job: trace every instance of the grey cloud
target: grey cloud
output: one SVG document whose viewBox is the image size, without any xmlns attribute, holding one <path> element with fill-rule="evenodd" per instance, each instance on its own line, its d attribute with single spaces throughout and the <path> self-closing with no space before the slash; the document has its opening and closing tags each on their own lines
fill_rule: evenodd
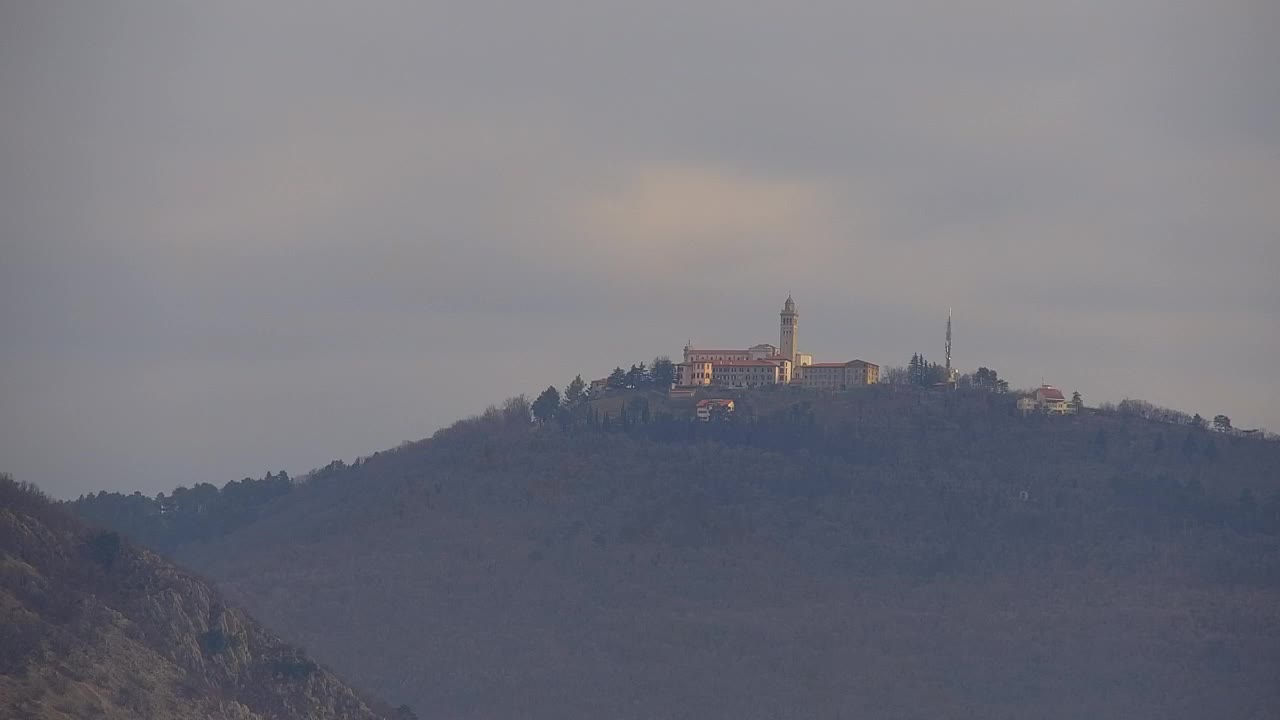
<svg viewBox="0 0 1280 720">
<path fill-rule="evenodd" d="M 1266 34 L 1280 19 L 1273 3 L 957 3 L 605 3 L 7 4 L 0 11 L 0 421 L 0 467 L 64 495 L 103 487 L 146 490 L 308 467 L 393 445 L 510 395 L 678 349 L 686 338 L 715 343 L 771 340 L 779 299 L 792 290 L 801 304 L 803 344 L 818 354 L 898 364 L 916 350 L 937 356 L 944 308 L 955 306 L 962 366 L 992 365 L 1023 386 L 1045 379 L 1100 401 L 1128 395 L 1280 429 L 1269 358 L 1277 355 L 1280 165 L 1280 58 Z"/>
</svg>

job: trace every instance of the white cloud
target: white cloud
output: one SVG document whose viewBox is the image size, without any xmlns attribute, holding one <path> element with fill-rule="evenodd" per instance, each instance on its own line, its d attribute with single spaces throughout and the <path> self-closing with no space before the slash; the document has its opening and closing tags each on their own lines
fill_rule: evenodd
<svg viewBox="0 0 1280 720">
<path fill-rule="evenodd" d="M 642 167 L 570 201 L 564 221 L 569 248 L 587 268 L 600 268 L 614 275 L 639 281 L 644 277 L 678 274 L 690 283 L 706 287 L 729 287 L 780 276 L 795 265 L 804 265 L 832 244 L 841 230 L 837 195 L 832 188 L 813 180 L 758 177 L 721 168 L 677 165 Z"/>
</svg>

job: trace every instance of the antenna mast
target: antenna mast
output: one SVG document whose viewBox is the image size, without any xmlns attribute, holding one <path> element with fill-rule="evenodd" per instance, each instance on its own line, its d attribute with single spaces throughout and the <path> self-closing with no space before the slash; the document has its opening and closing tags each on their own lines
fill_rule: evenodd
<svg viewBox="0 0 1280 720">
<path fill-rule="evenodd" d="M 952 311 L 949 307 L 946 331 L 945 352 L 946 374 L 947 380 L 951 382 L 952 360 Z"/>
</svg>

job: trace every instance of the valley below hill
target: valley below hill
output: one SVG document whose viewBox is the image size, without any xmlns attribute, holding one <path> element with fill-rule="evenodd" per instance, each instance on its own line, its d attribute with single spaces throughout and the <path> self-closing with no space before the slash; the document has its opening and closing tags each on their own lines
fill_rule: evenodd
<svg viewBox="0 0 1280 720">
<path fill-rule="evenodd" d="M 190 538 L 148 513 L 113 514 L 125 501 L 91 496 L 74 504 L 83 515 L 152 541 L 181 562 L 214 579 L 223 592 L 354 683 L 428 717 L 629 718 L 1132 718 L 1276 717 L 1280 702 L 1280 445 L 1110 414 L 1021 418 L 1007 397 L 986 393 L 907 393 L 870 388 L 836 395 L 747 394 L 730 420 L 699 424 L 656 397 L 626 392 L 552 423 L 532 426 L 518 403 L 352 464 L 335 463 Z"/>
</svg>

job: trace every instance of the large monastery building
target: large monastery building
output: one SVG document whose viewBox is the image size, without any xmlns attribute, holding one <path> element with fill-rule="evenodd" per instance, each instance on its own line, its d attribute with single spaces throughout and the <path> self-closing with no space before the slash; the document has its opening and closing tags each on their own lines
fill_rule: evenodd
<svg viewBox="0 0 1280 720">
<path fill-rule="evenodd" d="M 788 296 L 780 314 L 778 345 L 760 344 L 743 349 L 706 349 L 693 347 L 691 343 L 685 346 L 683 360 L 678 366 L 678 386 L 688 388 L 715 386 L 720 387 L 746 388 L 773 385 L 791 385 L 827 389 L 841 389 L 877 383 L 879 366 L 865 361 L 855 360 L 842 363 L 814 363 L 812 355 L 800 352 L 798 348 L 799 313 L 792 297 Z"/>
</svg>

